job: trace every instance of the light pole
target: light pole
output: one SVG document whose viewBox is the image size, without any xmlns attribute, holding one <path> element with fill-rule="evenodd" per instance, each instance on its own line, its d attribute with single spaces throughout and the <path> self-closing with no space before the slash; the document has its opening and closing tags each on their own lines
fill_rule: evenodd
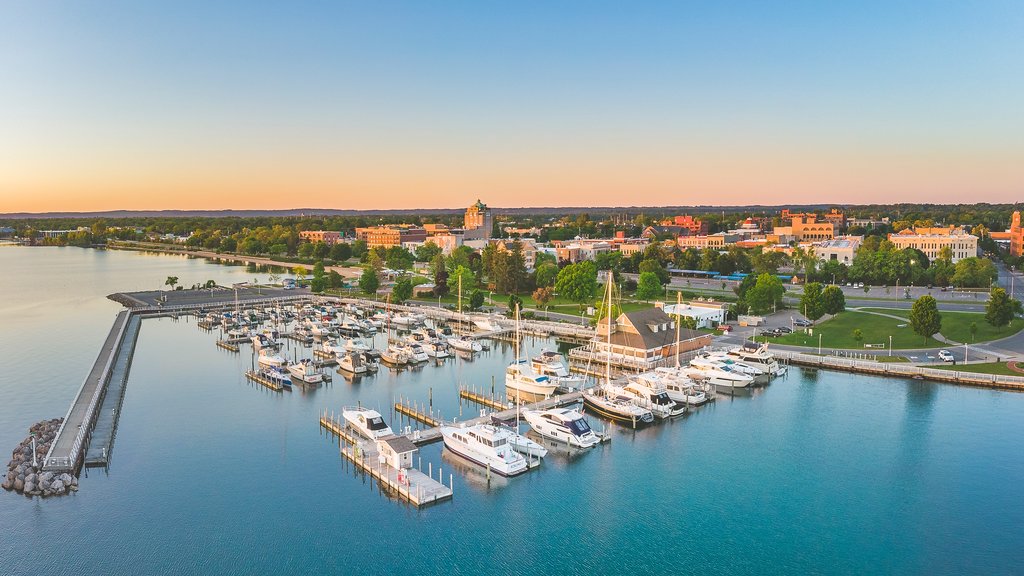
<svg viewBox="0 0 1024 576">
<path fill-rule="evenodd" d="M 819 357 L 821 354 L 822 342 L 822 338 L 823 334 L 819 331 L 819 336 L 818 353 Z"/>
<path fill-rule="evenodd" d="M 891 358 L 892 354 L 892 335 L 890 335 L 889 338 L 889 355 Z"/>
</svg>

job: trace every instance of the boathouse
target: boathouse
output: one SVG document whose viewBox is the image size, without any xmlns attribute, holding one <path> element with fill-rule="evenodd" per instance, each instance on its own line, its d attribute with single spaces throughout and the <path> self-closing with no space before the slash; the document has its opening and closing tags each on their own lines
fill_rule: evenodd
<svg viewBox="0 0 1024 576">
<path fill-rule="evenodd" d="M 702 348 L 711 344 L 712 335 L 680 327 L 676 340 L 677 327 L 674 319 L 659 308 L 653 308 L 620 314 L 611 327 L 611 335 L 609 340 L 607 321 L 598 323 L 597 334 L 588 347 L 590 361 L 600 362 L 606 360 L 610 346 L 611 363 L 618 367 L 633 370 L 647 370 L 673 362 L 677 350 L 682 354 Z"/>
<path fill-rule="evenodd" d="M 377 441 L 379 452 L 387 464 L 397 469 L 408 469 L 413 467 L 413 456 L 418 449 L 416 445 L 405 436 L 391 436 Z"/>
</svg>

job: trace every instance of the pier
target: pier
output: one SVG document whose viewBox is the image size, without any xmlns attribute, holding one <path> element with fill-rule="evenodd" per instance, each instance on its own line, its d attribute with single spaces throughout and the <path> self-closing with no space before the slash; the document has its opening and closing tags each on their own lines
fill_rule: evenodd
<svg viewBox="0 0 1024 576">
<path fill-rule="evenodd" d="M 282 391 L 284 387 L 271 379 L 265 377 L 258 372 L 254 371 L 247 371 L 245 374 L 246 378 L 251 381 L 262 385 L 276 392 Z"/>
<path fill-rule="evenodd" d="M 320 426 L 339 438 L 340 454 L 355 465 L 358 470 L 377 480 L 379 486 L 398 498 L 418 507 L 424 506 L 451 499 L 453 495 L 453 474 L 449 473 L 448 486 L 444 485 L 444 474 L 442 468 L 438 466 L 437 479 L 433 478 L 432 464 L 428 464 L 428 473 L 424 474 L 421 469 L 411 467 L 399 469 L 389 464 L 379 450 L 377 442 L 359 437 L 349 432 L 340 416 L 325 412 L 320 415 Z"/>
<path fill-rule="evenodd" d="M 459 391 L 459 397 L 466 400 L 485 406 L 494 410 L 501 411 L 509 408 L 508 404 L 499 400 L 492 396 L 487 396 L 477 391 L 462 387 Z"/>
</svg>

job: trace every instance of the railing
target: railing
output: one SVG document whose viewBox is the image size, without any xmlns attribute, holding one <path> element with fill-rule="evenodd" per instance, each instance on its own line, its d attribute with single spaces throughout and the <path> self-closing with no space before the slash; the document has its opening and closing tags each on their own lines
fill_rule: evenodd
<svg viewBox="0 0 1024 576">
<path fill-rule="evenodd" d="M 121 347 L 125 331 L 132 317 L 132 311 L 124 311 L 119 314 L 120 325 L 103 369 L 97 379 L 97 386 L 92 395 L 85 413 L 77 431 L 69 453 L 69 457 L 54 457 L 52 454 L 57 445 L 57 441 L 61 436 L 89 381 L 88 377 L 84 380 L 59 429 L 44 461 L 44 468 L 60 467 L 69 469 L 74 467 L 86 437 L 90 433 L 95 412 L 105 390 L 105 386 L 110 377 L 113 361 Z"/>
<path fill-rule="evenodd" d="M 1011 388 L 1024 390 L 1024 376 L 1015 376 L 940 369 L 907 365 L 903 363 L 881 362 L 851 359 L 832 356 L 823 356 L 783 350 L 772 350 L 775 356 L 798 364 L 840 369 L 884 375 L 920 377 L 938 381 Z"/>
</svg>

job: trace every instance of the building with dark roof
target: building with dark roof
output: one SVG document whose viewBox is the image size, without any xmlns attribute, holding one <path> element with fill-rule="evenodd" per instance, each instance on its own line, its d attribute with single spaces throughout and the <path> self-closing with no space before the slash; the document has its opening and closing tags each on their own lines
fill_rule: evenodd
<svg viewBox="0 0 1024 576">
<path fill-rule="evenodd" d="M 658 307 L 620 314 L 611 327 L 611 336 L 609 340 L 607 321 L 597 323 L 597 334 L 590 344 L 596 359 L 607 357 L 610 345 L 612 361 L 614 365 L 643 369 L 651 369 L 673 362 L 677 351 L 681 354 L 699 349 L 711 344 L 712 338 L 710 334 L 684 328 L 679 329 L 677 341 L 677 329 L 675 320 Z"/>
</svg>

